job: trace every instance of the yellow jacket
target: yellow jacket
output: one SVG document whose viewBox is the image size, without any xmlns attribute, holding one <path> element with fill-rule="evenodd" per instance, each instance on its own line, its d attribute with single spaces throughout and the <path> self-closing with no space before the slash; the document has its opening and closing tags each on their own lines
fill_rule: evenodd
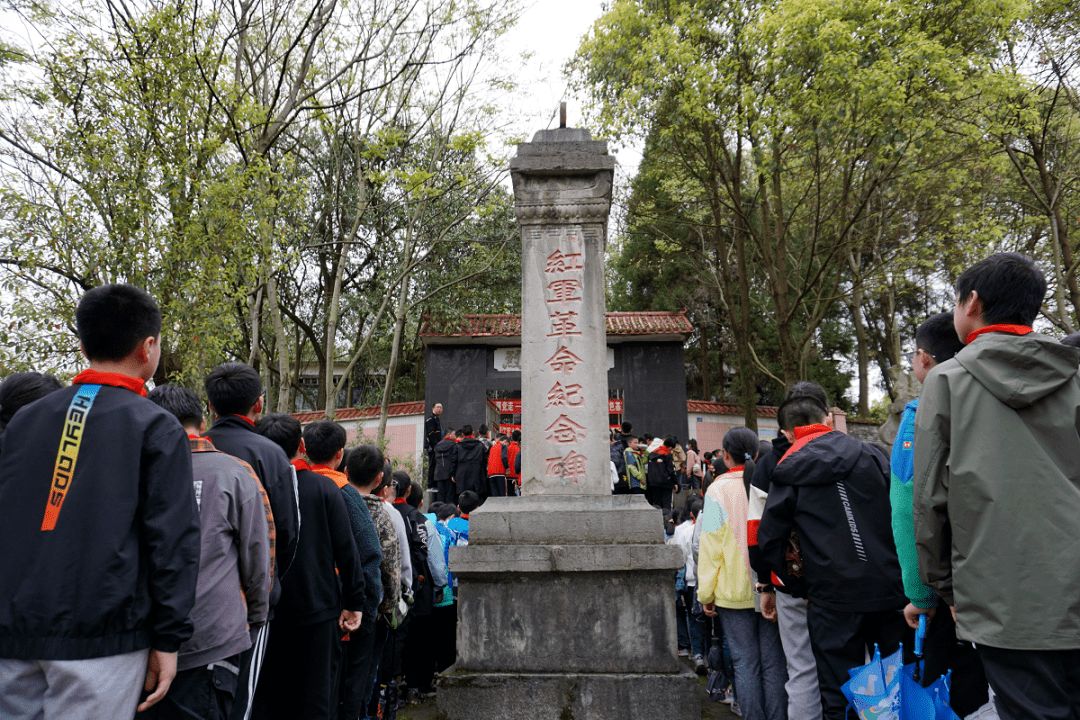
<svg viewBox="0 0 1080 720">
<path fill-rule="evenodd" d="M 701 527 L 698 562 L 698 599 L 703 604 L 713 603 L 717 606 L 728 609 L 754 609 L 754 599 L 747 544 L 747 524 L 748 502 L 740 468 L 736 468 L 720 477 L 710 485 L 706 493 L 704 509 L 700 521 Z"/>
</svg>

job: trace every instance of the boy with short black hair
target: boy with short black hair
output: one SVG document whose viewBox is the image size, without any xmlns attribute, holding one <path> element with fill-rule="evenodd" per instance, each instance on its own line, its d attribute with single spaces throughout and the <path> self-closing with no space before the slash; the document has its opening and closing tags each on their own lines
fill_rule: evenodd
<svg viewBox="0 0 1080 720">
<path fill-rule="evenodd" d="M 294 467 L 306 469 L 331 479 L 339 489 L 345 503 L 365 580 L 365 599 L 362 622 L 358 629 L 346 636 L 347 642 L 343 642 L 339 668 L 339 686 L 337 691 L 340 703 L 351 709 L 361 707 L 357 694 L 367 660 L 365 649 L 369 648 L 375 633 L 379 605 L 382 599 L 382 590 L 380 572 L 382 553 L 378 532 L 365 502 L 356 488 L 349 483 L 347 473 L 340 469 L 346 453 L 347 431 L 339 424 L 328 419 L 308 424 L 302 432 L 307 461 L 298 459 L 293 461 Z"/>
<path fill-rule="evenodd" d="M 349 455 L 347 466 L 348 481 L 359 491 L 368 509 L 378 534 L 382 553 L 380 568 L 382 596 L 374 633 L 363 636 L 364 643 L 349 651 L 359 653 L 363 659 L 352 685 L 343 688 L 342 717 L 363 717 L 366 713 L 368 700 L 373 694 L 378 666 L 392 624 L 396 625 L 399 620 L 402 595 L 401 578 L 401 545 L 392 520 L 378 493 L 391 482 L 391 477 L 385 473 L 385 462 L 382 452 L 374 445 L 365 444 L 353 448 Z"/>
<path fill-rule="evenodd" d="M 296 552 L 301 519 L 297 499 L 296 476 L 287 456 L 277 444 L 255 432 L 255 422 L 264 410 L 263 385 L 259 373 L 244 363 L 225 363 L 212 370 L 203 381 L 211 411 L 218 415 L 212 427 L 204 433 L 217 449 L 249 464 L 254 470 L 269 499 L 276 531 L 275 576 L 270 596 L 271 620 Z M 267 647 L 270 622 L 262 627 L 251 648 L 242 654 L 239 685 L 230 720 L 247 720 L 250 713 L 263 657 Z"/>
<path fill-rule="evenodd" d="M 335 668 L 341 634 L 359 629 L 365 604 L 365 581 L 345 502 L 338 487 L 331 479 L 300 465 L 296 471 L 299 508 L 307 526 L 297 545 L 295 568 L 283 590 L 272 624 L 273 639 L 267 649 L 263 680 L 256 691 L 256 717 L 295 717 L 330 718 L 338 702 Z M 273 439 L 283 454 L 291 450 L 293 460 L 299 460 L 304 450 L 300 423 L 289 415 L 267 415 L 254 426 L 258 436 Z"/>
<path fill-rule="evenodd" d="M 948 608 L 932 590 L 921 582 L 914 536 L 913 497 L 914 422 L 919 401 L 917 397 L 905 406 L 892 450 L 890 494 L 893 533 L 908 603 L 904 610 L 906 620 L 912 628 L 918 628 L 918 615 L 927 614 L 929 620 L 924 652 L 923 679 L 925 685 L 949 671 L 953 672 L 950 690 L 950 706 L 961 718 L 970 715 L 988 701 L 987 682 L 975 650 L 970 643 L 957 643 L 955 623 Z M 944 312 L 932 316 L 919 326 L 915 334 L 916 348 L 910 355 L 913 374 L 920 385 L 932 368 L 951 359 L 964 347 L 956 334 L 952 313 Z"/>
<path fill-rule="evenodd" d="M 1046 294 L 1046 279 L 1030 258 L 1016 253 L 998 253 L 972 266 L 958 278 L 954 329 L 967 346 L 952 359 L 928 370 L 914 423 L 914 530 L 921 579 L 954 611 L 957 638 L 976 644 L 1001 718 L 1070 718 L 1080 706 L 1080 552 L 1073 551 L 1080 536 L 1080 380 L 1078 351 L 1031 330 Z"/>
<path fill-rule="evenodd" d="M 896 651 L 907 628 L 901 611 L 906 601 L 890 525 L 888 462 L 875 446 L 834 430 L 827 423 L 828 411 L 817 397 L 797 397 L 785 402 L 786 423 L 795 429 L 787 437 L 793 444 L 773 470 L 768 496 L 756 535 L 762 561 L 768 569 L 779 574 L 787 571 L 787 553 L 792 529 L 798 533 L 808 600 L 807 619 L 811 644 L 816 663 L 823 717 L 827 720 L 844 720 L 848 703 L 840 688 L 849 678 L 849 670 L 864 664 L 865 654 L 877 644 L 883 656 Z"/>
<path fill-rule="evenodd" d="M 198 435 L 206 427 L 199 398 L 190 389 L 170 384 L 156 387 L 147 398 L 178 418 L 189 437 L 201 531 L 201 552 L 196 602 L 191 614 L 195 634 L 179 648 L 177 676 L 164 700 L 147 712 L 147 719 L 202 718 L 206 720 L 221 720 L 228 717 L 233 704 L 241 653 L 252 645 L 249 630 L 254 631 L 267 622 L 273 558 L 273 527 L 269 502 L 251 466 L 216 450 L 208 439 Z"/>
<path fill-rule="evenodd" d="M 205 379 L 204 386 L 210 408 L 218 417 L 206 434 L 218 449 L 248 463 L 256 472 L 270 500 L 277 536 L 277 578 L 284 578 L 291 566 L 298 538 L 300 519 L 297 507 L 295 482 L 289 459 L 277 444 L 255 432 L 255 424 L 264 409 L 263 383 L 260 376 L 254 369 L 244 363 L 225 363 L 212 370 Z M 279 591 L 274 591 L 270 605 L 275 603 Z"/>
<path fill-rule="evenodd" d="M 145 383 L 155 375 L 160 356 L 161 314 L 155 301 L 142 289 L 129 285 L 103 285 L 85 292 L 76 310 L 76 329 L 90 368 L 75 376 L 72 386 L 52 393 L 19 411 L 0 438 L 0 544 L 5 556 L 0 566 L 0 717 L 7 719 L 65 718 L 74 720 L 131 717 L 162 700 L 176 673 L 178 649 L 193 633 L 189 614 L 195 601 L 200 549 L 198 511 L 192 477 L 191 451 L 184 429 L 174 416 L 146 399 Z M 142 689 L 150 695 L 139 704 Z"/>
</svg>

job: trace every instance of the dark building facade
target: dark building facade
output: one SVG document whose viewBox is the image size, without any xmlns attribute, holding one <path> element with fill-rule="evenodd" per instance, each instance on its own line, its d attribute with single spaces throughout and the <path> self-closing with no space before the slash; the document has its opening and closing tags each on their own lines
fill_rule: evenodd
<svg viewBox="0 0 1080 720">
<path fill-rule="evenodd" d="M 469 315 L 449 327 L 426 321 L 419 334 L 425 345 L 425 408 L 428 413 L 435 403 L 443 403 L 442 426 L 450 428 L 496 422 L 512 426 L 520 422 L 514 403 L 520 408 L 520 315 Z M 672 434 L 686 442 L 687 408 L 684 345 L 694 329 L 682 312 L 607 313 L 609 409 L 611 424 L 629 420 L 637 433 L 648 432 L 658 436 Z"/>
</svg>

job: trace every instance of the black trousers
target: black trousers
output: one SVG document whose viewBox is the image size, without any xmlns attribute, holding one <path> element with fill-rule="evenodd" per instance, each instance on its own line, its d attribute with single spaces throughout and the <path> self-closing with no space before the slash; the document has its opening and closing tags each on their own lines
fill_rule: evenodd
<svg viewBox="0 0 1080 720">
<path fill-rule="evenodd" d="M 248 649 L 239 654 L 239 668 L 238 683 L 229 716 L 230 720 L 245 720 L 253 706 L 255 693 L 258 681 L 265 658 L 266 649 L 269 643 L 269 633 L 270 629 L 269 622 L 253 633 L 253 645 Z"/>
<path fill-rule="evenodd" d="M 646 500 L 651 504 L 664 510 L 670 510 L 672 507 L 672 499 L 673 487 L 655 487 L 649 486 L 645 491 Z"/>
<path fill-rule="evenodd" d="M 433 691 L 432 683 L 436 669 L 435 622 L 435 617 L 432 612 L 425 615 L 416 615 L 411 618 L 409 631 L 405 641 L 402 662 L 402 670 L 406 685 L 410 688 L 414 688 L 426 694 Z"/>
<path fill-rule="evenodd" d="M 850 677 L 848 670 L 864 665 L 866 651 L 872 653 L 876 642 L 883 657 L 895 652 L 910 629 L 905 622 L 901 609 L 861 613 L 837 611 L 824 608 L 811 601 L 808 606 L 807 621 L 810 639 L 817 667 L 824 720 L 844 720 L 848 703 L 840 688 Z"/>
<path fill-rule="evenodd" d="M 433 608 L 432 614 L 433 630 L 432 640 L 436 654 L 436 671 L 441 673 L 456 662 L 456 634 L 458 621 L 457 614 L 457 602 L 447 606 Z"/>
<path fill-rule="evenodd" d="M 365 613 L 360 628 L 355 632 L 351 633 L 348 641 L 341 644 L 342 649 L 338 674 L 340 678 L 339 685 L 340 712 L 338 716 L 339 720 L 357 720 L 364 717 L 368 691 L 365 687 L 365 671 L 375 643 L 377 615 Z"/>
<path fill-rule="evenodd" d="M 974 712 L 988 701 L 987 681 L 981 661 L 975 648 L 971 643 L 958 640 L 956 636 L 956 626 L 947 603 L 939 599 L 935 616 L 929 621 L 923 647 L 922 683 L 925 687 L 951 670 L 950 706 L 956 714 L 962 718 Z M 913 644 L 905 641 L 905 665 L 914 661 Z"/>
<path fill-rule="evenodd" d="M 387 615 L 379 615 L 375 622 L 375 630 L 372 641 L 372 647 L 364 659 L 364 668 L 360 676 L 364 680 L 360 683 L 363 690 L 361 694 L 361 702 L 365 704 L 372 700 L 375 694 L 375 686 L 378 679 L 379 663 L 382 659 L 382 648 L 387 644 L 387 637 L 390 632 L 390 625 L 387 621 Z M 366 717 L 374 717 L 375 713 L 369 711 Z M 374 697 L 375 705 L 379 704 L 378 697 Z M 370 710 L 369 704 L 366 709 Z"/>
<path fill-rule="evenodd" d="M 489 489 L 489 497 L 503 497 L 512 496 L 507 476 L 503 475 L 493 475 L 488 477 Z"/>
<path fill-rule="evenodd" d="M 996 694 L 996 706 L 1000 720 L 1080 720 L 1080 649 L 1068 650 L 1011 650 L 979 645 L 978 649 L 988 681 Z"/>
<path fill-rule="evenodd" d="M 167 695 L 158 703 L 140 715 L 140 720 L 226 720 L 229 716 L 237 687 L 240 658 L 239 654 L 226 659 L 212 668 L 203 666 L 178 672 L 169 688 Z"/>
<path fill-rule="evenodd" d="M 342 635 L 336 617 L 326 621 L 307 625 L 297 625 L 276 619 L 271 622 L 271 635 L 275 640 L 268 645 L 261 678 L 255 694 L 254 717 L 267 720 L 295 720 L 300 717 L 309 720 L 328 720 L 336 707 L 338 694 L 335 670 L 339 666 L 340 639 Z"/>
<path fill-rule="evenodd" d="M 439 501 L 452 504 L 456 506 L 458 499 L 455 486 L 452 479 L 437 480 L 438 497 Z"/>
</svg>

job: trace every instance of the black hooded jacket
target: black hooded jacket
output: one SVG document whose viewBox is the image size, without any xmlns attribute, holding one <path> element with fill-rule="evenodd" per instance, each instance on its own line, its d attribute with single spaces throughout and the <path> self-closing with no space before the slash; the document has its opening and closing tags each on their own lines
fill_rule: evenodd
<svg viewBox="0 0 1080 720">
<path fill-rule="evenodd" d="M 868 612 L 902 608 L 907 603 L 892 535 L 888 461 L 877 448 L 840 432 L 828 431 L 822 425 L 796 429 L 796 444 L 776 466 L 757 537 L 763 562 L 770 571 L 783 571 L 788 540 L 792 529 L 799 533 L 808 599 L 817 605 L 837 611 Z"/>
<path fill-rule="evenodd" d="M 454 453 L 456 442 L 453 437 L 445 437 L 439 441 L 434 447 L 435 459 L 435 465 L 434 478 L 437 482 L 449 480 L 453 477 L 453 470 L 452 466 Z"/>
<path fill-rule="evenodd" d="M 487 452 L 483 444 L 476 437 L 468 436 L 457 443 L 452 454 L 451 472 L 456 484 L 456 490 L 458 494 L 471 490 L 482 497 L 487 497 L 488 493 L 487 480 Z"/>
</svg>

